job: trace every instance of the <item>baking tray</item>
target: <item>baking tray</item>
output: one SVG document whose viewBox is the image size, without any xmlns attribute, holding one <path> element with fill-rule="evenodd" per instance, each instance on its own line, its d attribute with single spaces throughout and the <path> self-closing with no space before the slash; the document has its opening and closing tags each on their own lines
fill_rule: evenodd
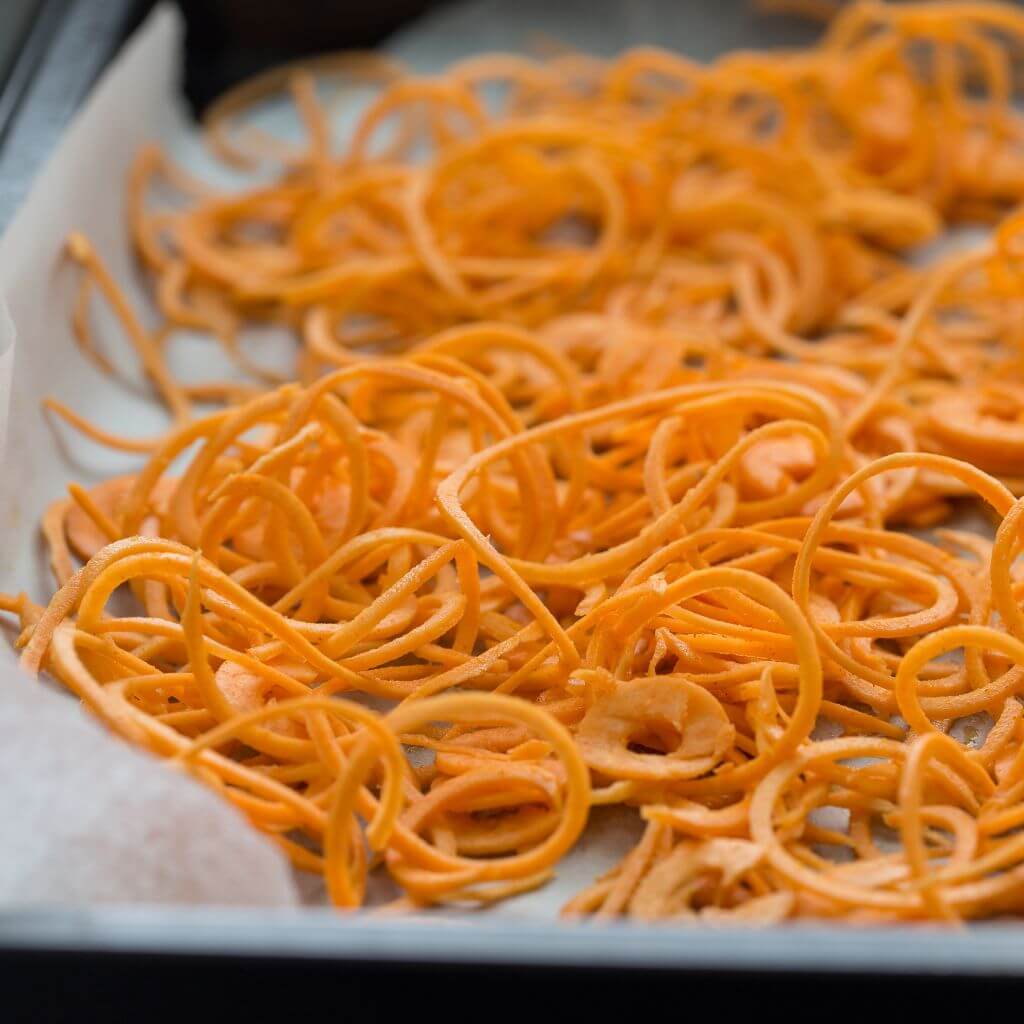
<svg viewBox="0 0 1024 1024">
<path fill-rule="evenodd" d="M 624 998 L 633 1007 L 665 997 L 727 996 L 731 1009 L 787 989 L 810 993 L 841 987 L 844 1007 L 864 999 L 889 1000 L 894 992 L 935 994 L 978 986 L 1017 985 L 1024 979 L 1024 927 L 992 923 L 958 931 L 911 927 L 880 929 L 794 925 L 767 932 L 617 924 L 570 924 L 476 914 L 456 918 L 426 915 L 412 919 L 336 913 L 318 909 L 284 912 L 208 908 L 98 907 L 89 909 L 0 910 L 0 994 L 14 1006 L 21 995 L 32 1000 L 38 1019 L 56 1019 L 79 999 L 88 999 L 92 1010 L 128 1007 L 137 994 L 158 991 L 162 1010 L 185 998 L 211 1009 L 218 997 L 238 1001 L 236 983 L 244 980 L 250 1009 L 265 1009 L 286 990 L 294 1010 L 297 997 L 292 987 L 301 981 L 303 997 L 335 991 L 339 1007 L 364 1015 L 422 999 L 423 988 L 444 1003 L 450 981 L 488 995 L 488 1017 L 531 1005 L 539 1019 L 547 1019 L 532 1000 L 549 991 L 576 991 L 587 997 L 587 1016 L 615 1012 Z M 133 6 L 126 0 L 63 2 L 59 22 L 34 78 L 24 89 L 0 155 L 0 193 L 9 204 L 20 200 L 30 178 L 115 46 Z M 197 982 L 184 989 L 168 980 L 169 969 L 187 969 Z M 701 57 L 718 47 L 698 38 L 688 50 Z M 12 210 L 0 205 L 0 225 Z"/>
<path fill-rule="evenodd" d="M 38 0 L 30 25 L 17 33 L 16 53 L 5 78 L 0 83 L 0 229 L 4 228 L 26 194 L 34 176 L 56 144 L 61 133 L 105 65 L 115 53 L 138 3 L 132 0 Z M 7 0 L 0 0 L 0 15 L 6 30 L 13 31 L 14 10 L 7 9 Z"/>
</svg>

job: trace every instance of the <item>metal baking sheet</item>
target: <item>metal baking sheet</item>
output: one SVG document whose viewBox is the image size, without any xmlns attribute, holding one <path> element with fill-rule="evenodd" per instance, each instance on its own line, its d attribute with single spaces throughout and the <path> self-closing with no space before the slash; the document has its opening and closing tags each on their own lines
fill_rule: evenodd
<svg viewBox="0 0 1024 1024">
<path fill-rule="evenodd" d="M 769 932 L 619 924 L 567 924 L 554 917 L 563 900 L 615 861 L 633 839 L 635 824 L 614 811 L 596 814 L 595 826 L 561 867 L 556 883 L 491 910 L 458 915 L 433 913 L 404 918 L 363 913 L 343 916 L 317 906 L 287 913 L 193 908 L 0 909 L 0 949 L 292 957 L 381 963 L 452 963 L 664 969 L 1011 976 L 1024 975 L 1024 928 L 992 924 L 952 933 L 916 928 L 858 929 L 795 925 Z M 118 384 L 98 373 L 74 348 L 68 323 L 73 277 L 59 259 L 63 239 L 72 227 L 86 231 L 142 305 L 146 294 L 125 242 L 122 202 L 123 172 L 138 145 L 156 137 L 189 167 L 214 172 L 177 100 L 182 25 L 174 10 L 165 5 L 157 10 L 108 71 L 75 121 L 0 244 L 0 453 L 3 457 L 0 519 L 13 542 L 0 547 L 0 588 L 22 587 L 41 599 L 51 589 L 34 526 L 43 507 L 73 478 L 86 481 L 129 470 L 138 461 L 79 441 L 41 414 L 40 399 L 51 393 L 110 428 L 149 434 L 159 431 L 163 417 L 141 386 Z M 479 0 L 447 9 L 424 26 L 398 36 L 390 49 L 423 71 L 480 49 L 529 47 L 539 32 L 597 52 L 654 40 L 703 57 L 752 41 L 749 23 L 716 17 L 712 5 L 694 4 L 702 19 L 667 16 L 684 7 L 655 1 L 608 8 L 628 12 L 599 24 L 589 3 L 573 2 L 556 5 L 524 0 L 512 6 Z"/>
</svg>

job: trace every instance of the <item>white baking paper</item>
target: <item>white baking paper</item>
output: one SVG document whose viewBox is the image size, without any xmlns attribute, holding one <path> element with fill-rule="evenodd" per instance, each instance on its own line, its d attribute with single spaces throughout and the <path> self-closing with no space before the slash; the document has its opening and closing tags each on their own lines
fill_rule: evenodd
<svg viewBox="0 0 1024 1024">
<path fill-rule="evenodd" d="M 6 441 L 3 452 L 0 520 L 6 532 L 0 550 L 0 588 L 26 590 L 35 600 L 47 596 L 53 585 L 42 561 L 35 523 L 48 502 L 62 495 L 69 480 L 88 482 L 126 470 L 139 461 L 78 442 L 68 430 L 56 429 L 40 402 L 51 395 L 68 403 L 83 415 L 114 430 L 128 429 L 141 435 L 157 432 L 166 420 L 137 375 L 134 387 L 113 382 L 82 356 L 74 342 L 69 321 L 75 275 L 62 253 L 68 232 L 78 228 L 88 236 L 141 307 L 145 308 L 142 290 L 137 287 L 137 271 L 127 245 L 123 201 L 126 168 L 139 145 L 156 138 L 173 138 L 186 130 L 176 97 L 180 24 L 171 9 L 160 9 L 102 78 L 41 174 L 0 242 L 0 298 L 10 318 L 0 313 L 0 360 L 7 379 L 0 378 L 0 398 L 5 398 Z M 135 363 L 127 349 L 117 365 L 131 367 Z M 116 331 L 105 335 L 116 344 Z"/>
</svg>

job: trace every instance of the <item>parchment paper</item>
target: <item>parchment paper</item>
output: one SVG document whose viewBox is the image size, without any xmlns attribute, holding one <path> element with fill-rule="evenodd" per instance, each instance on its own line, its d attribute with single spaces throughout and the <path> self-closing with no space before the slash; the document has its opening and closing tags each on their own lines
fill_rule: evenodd
<svg viewBox="0 0 1024 1024">
<path fill-rule="evenodd" d="M 182 28 L 174 8 L 159 6 L 94 90 L 0 242 L 0 537 L 0 591 L 24 590 L 41 601 L 54 589 L 36 524 L 47 503 L 65 494 L 70 479 L 86 484 L 138 468 L 142 458 L 114 453 L 92 444 L 42 412 L 41 400 L 50 394 L 109 430 L 143 436 L 159 433 L 167 420 L 137 368 L 134 354 L 114 328 L 101 332 L 104 348 L 120 372 L 117 381 L 98 370 L 75 346 L 70 326 L 75 274 L 61 255 L 69 231 L 83 230 L 100 252 L 145 319 L 154 317 L 146 289 L 128 246 L 123 204 L 125 173 L 134 152 L 146 142 L 158 139 L 185 168 L 228 188 L 239 180 L 210 159 L 184 112 L 177 92 Z M 806 43 L 817 31 L 807 23 L 757 16 L 745 0 L 636 0 L 602 3 L 597 0 L 472 0 L 448 7 L 399 34 L 386 49 L 420 72 L 433 72 L 468 54 L 496 49 L 527 51 L 559 42 L 593 53 L 610 54 L 634 44 L 657 44 L 705 60 L 731 48 Z M 551 919 L 565 900 L 617 861 L 641 830 L 633 809 L 598 809 L 585 836 L 559 867 L 557 879 L 545 887 L 482 913 Z M 176 336 L 170 353 L 175 370 L 185 377 L 223 377 L 236 372 L 209 340 Z M 268 109 L 260 120 L 278 134 L 299 134 L 289 107 Z M 14 660 L 7 644 L 0 644 L 0 688 L 28 682 L 13 675 Z M 336 108 L 335 131 L 340 138 L 358 113 L 358 97 Z M 322 886 L 308 876 L 298 879 L 306 903 L 322 902 Z M 273 362 L 273 339 L 256 338 L 260 360 Z M 370 894 L 389 895 L 387 883 L 376 882 Z"/>
</svg>

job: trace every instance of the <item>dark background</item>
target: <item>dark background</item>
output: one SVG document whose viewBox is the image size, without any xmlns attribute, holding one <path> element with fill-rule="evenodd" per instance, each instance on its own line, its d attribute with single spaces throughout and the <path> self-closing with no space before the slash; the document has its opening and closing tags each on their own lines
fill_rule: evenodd
<svg viewBox="0 0 1024 1024">
<path fill-rule="evenodd" d="M 328 50 L 371 47 L 417 16 L 442 5 L 445 0 L 176 0 L 188 23 L 186 85 L 189 100 L 198 112 L 227 87 L 258 71 L 283 61 Z M 155 4 L 155 0 L 0 0 L 0 132 L 25 88 L 31 66 L 39 63 L 39 45 L 55 35 L 61 23 L 75 17 L 88 21 L 80 12 L 84 5 L 93 7 L 94 23 L 104 22 L 104 37 L 112 19 L 117 22 L 115 34 L 120 40 L 139 24 Z M 101 38 L 88 34 L 81 45 L 99 47 Z"/>
<path fill-rule="evenodd" d="M 261 70 L 289 60 L 319 52 L 371 47 L 417 16 L 444 4 L 443 0 L 267 0 L 177 0 L 187 22 L 185 85 L 187 98 L 198 112 L 228 87 Z M 141 20 L 153 5 L 147 0 L 137 0 L 130 16 L 133 21 Z"/>
<path fill-rule="evenodd" d="M 449 0 L 175 0 L 187 22 L 185 90 L 194 111 L 199 113 L 221 92 L 252 74 L 285 61 L 320 52 L 373 47 L 421 15 L 453 3 Z M 17 62 L 31 42 L 32 31 L 41 23 L 56 25 L 72 16 L 86 22 L 104 20 L 107 33 L 113 12 L 117 12 L 116 36 L 123 39 L 151 10 L 156 0 L 0 0 L 0 132 L 5 100 L 10 103 L 10 78 L 18 72 Z M 752 0 L 677 0 L 680 23 L 717 27 L 728 48 L 750 44 Z M 755 30 L 762 45 L 799 40 L 806 43 L 813 34 L 812 23 L 784 17 L 758 17 Z M 593 17 L 600 19 L 602 10 L 630 7 L 630 0 L 592 0 Z M 98 48 L 99 39 L 87 31 L 81 47 Z M 711 56 L 687 48 L 691 56 Z M 701 51 L 701 38 L 694 38 L 696 50 Z M 513 8 L 517 0 L 499 0 Z M 730 40 L 729 23 L 737 28 Z"/>
</svg>

